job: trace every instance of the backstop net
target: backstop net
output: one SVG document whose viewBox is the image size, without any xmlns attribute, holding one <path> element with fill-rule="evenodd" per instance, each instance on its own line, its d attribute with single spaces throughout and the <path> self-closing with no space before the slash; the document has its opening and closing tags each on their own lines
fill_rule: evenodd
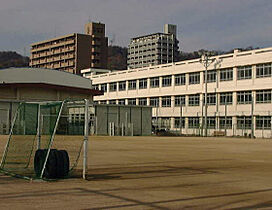
<svg viewBox="0 0 272 210">
<path fill-rule="evenodd" d="M 85 156 L 84 163 L 86 167 L 87 152 L 82 149 L 87 147 L 89 120 L 89 116 L 88 111 L 90 107 L 87 100 L 81 100 L 78 101 L 44 102 L 25 102 L 20 104 L 15 115 L 9 137 L 2 159 L 0 167 L 1 171 L 13 175 L 31 179 L 40 178 L 61 178 L 73 176 L 79 176 L 82 172 L 87 173 L 82 164 L 78 164 L 81 159 Z"/>
</svg>

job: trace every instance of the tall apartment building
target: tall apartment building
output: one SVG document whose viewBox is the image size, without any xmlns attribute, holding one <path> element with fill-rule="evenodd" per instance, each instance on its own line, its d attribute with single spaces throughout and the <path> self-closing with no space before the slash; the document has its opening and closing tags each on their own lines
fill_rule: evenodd
<svg viewBox="0 0 272 210">
<path fill-rule="evenodd" d="M 80 74 L 80 69 L 85 69 L 90 67 L 91 59 L 91 36 L 83 34 L 74 33 L 44 41 L 38 42 L 31 45 L 31 49 L 30 64 L 31 67 L 44 68 L 61 70 L 76 74 Z"/>
<path fill-rule="evenodd" d="M 85 25 L 85 34 L 87 34 L 91 36 L 91 63 L 90 67 L 93 68 L 107 69 L 108 65 L 108 39 L 105 35 L 105 24 L 101 23 L 90 22 Z"/>
<path fill-rule="evenodd" d="M 180 132 L 184 134 L 200 134 L 203 130 L 203 125 L 205 85 L 204 68 L 198 59 L 147 67 L 96 75 L 85 75 L 90 78 L 95 88 L 99 89 L 104 91 L 104 95 L 94 97 L 96 103 L 140 105 L 149 105 L 154 107 L 152 112 L 154 124 L 163 127 Z M 235 50 L 233 53 L 215 56 L 216 61 L 209 66 L 207 74 L 207 81 L 208 126 L 209 130 L 208 135 L 213 135 L 215 131 L 225 132 L 229 135 L 240 136 L 248 135 L 253 132 L 256 137 L 272 137 L 272 47 L 248 51 L 241 51 Z"/>
<path fill-rule="evenodd" d="M 30 67 L 47 68 L 61 70 L 69 72 L 76 74 L 80 74 L 80 70 L 90 68 L 98 68 L 105 69 L 107 68 L 108 50 L 108 39 L 105 35 L 105 24 L 99 23 L 94 23 L 92 22 L 85 25 L 85 34 L 80 34 L 76 33 L 54 38 L 49 40 L 38 42 L 31 45 Z"/>
<path fill-rule="evenodd" d="M 176 37 L 176 25 L 168 24 L 164 24 L 164 33 L 156 33 L 144 36 L 137 37 L 131 39 L 128 49 L 128 56 L 127 58 L 128 68 L 132 69 L 137 68 L 146 67 L 152 65 L 156 65 L 160 64 L 171 63 L 177 61 L 178 49 L 178 41 Z"/>
</svg>

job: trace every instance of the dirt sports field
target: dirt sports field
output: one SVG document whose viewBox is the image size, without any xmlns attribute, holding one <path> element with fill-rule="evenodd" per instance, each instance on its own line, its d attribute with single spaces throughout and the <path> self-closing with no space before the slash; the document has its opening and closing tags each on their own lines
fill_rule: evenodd
<svg viewBox="0 0 272 210">
<path fill-rule="evenodd" d="M 272 140 L 256 139 L 196 138 L 160 137 L 90 137 L 89 180 L 85 181 L 79 178 L 74 178 L 51 182 L 32 182 L 0 175 L 0 209 L 114 209 L 118 208 L 125 209 L 241 209 L 272 209 Z M 0 141 L 0 147 L 3 151 L 5 137 L 1 136 Z"/>
</svg>

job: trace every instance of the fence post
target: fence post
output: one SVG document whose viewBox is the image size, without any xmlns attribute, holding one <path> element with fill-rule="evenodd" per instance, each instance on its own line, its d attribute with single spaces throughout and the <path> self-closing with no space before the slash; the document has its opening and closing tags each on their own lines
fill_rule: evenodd
<svg viewBox="0 0 272 210">
<path fill-rule="evenodd" d="M 85 115 L 84 132 L 84 145 L 83 150 L 84 148 L 83 159 L 83 179 L 87 179 L 88 173 L 88 145 L 89 129 L 89 123 L 90 119 L 89 112 L 89 100 L 87 99 L 85 99 Z"/>
</svg>

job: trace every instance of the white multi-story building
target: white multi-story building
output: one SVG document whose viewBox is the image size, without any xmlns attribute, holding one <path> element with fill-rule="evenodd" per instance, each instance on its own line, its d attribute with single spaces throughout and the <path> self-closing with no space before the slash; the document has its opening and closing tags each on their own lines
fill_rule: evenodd
<svg viewBox="0 0 272 210">
<path fill-rule="evenodd" d="M 205 69 L 198 59 L 184 61 L 144 68 L 132 69 L 104 74 L 90 76 L 94 86 L 99 89 L 104 91 L 104 95 L 95 97 L 94 100 L 101 104 L 104 103 L 114 104 L 149 105 L 154 107 L 152 112 L 154 123 L 157 123 L 159 127 L 166 127 L 187 134 L 201 134 L 202 130 L 204 110 L 203 106 L 204 102 L 205 84 L 204 77 Z M 249 135 L 252 131 L 256 137 L 272 137 L 271 119 L 272 113 L 272 103 L 271 99 L 272 91 L 272 47 L 248 51 L 243 51 L 235 50 L 234 53 L 214 56 L 215 60 L 208 68 L 207 79 L 208 129 L 209 127 L 208 135 L 212 135 L 217 131 L 225 132 L 229 135 Z"/>
<path fill-rule="evenodd" d="M 128 54 L 127 61 L 129 70 L 130 69 L 140 68 L 149 66 L 154 65 L 169 63 L 175 62 L 177 60 L 178 52 L 178 41 L 176 37 L 177 29 L 176 25 L 168 24 L 164 24 L 164 33 L 156 33 L 138 37 L 131 39 L 128 49 Z"/>
</svg>

